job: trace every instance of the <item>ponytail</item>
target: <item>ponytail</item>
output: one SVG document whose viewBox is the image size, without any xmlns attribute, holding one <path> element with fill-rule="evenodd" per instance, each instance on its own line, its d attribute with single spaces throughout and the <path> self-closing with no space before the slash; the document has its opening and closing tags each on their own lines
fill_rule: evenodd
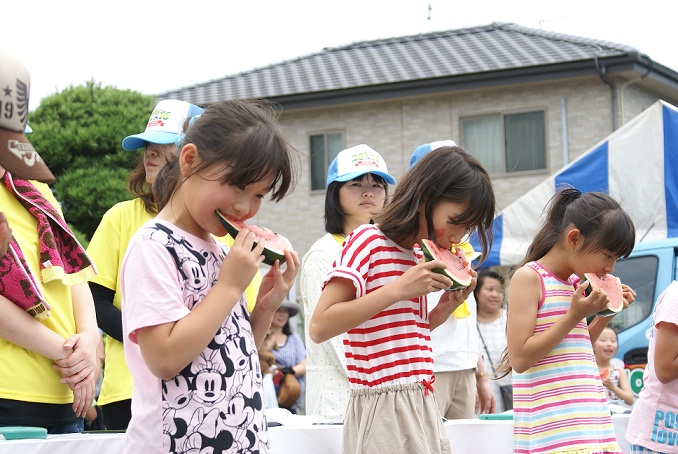
<svg viewBox="0 0 678 454">
<path fill-rule="evenodd" d="M 570 226 L 579 230 L 584 238 L 585 247 L 584 251 L 605 249 L 622 259 L 630 254 L 635 243 L 635 228 L 630 217 L 621 207 L 619 203 L 607 194 L 596 192 L 581 193 L 578 189 L 567 188 L 559 191 L 551 198 L 549 210 L 543 225 L 534 238 L 521 265 L 542 258 L 560 240 L 566 229 Z"/>
<path fill-rule="evenodd" d="M 563 231 L 567 226 L 564 222 L 566 210 L 567 206 L 580 197 L 582 194 L 579 190 L 572 188 L 567 188 L 558 192 L 551 198 L 550 205 L 546 218 L 541 228 L 535 236 L 529 247 L 525 258 L 520 266 L 543 257 L 557 242 L 560 238 Z"/>
</svg>

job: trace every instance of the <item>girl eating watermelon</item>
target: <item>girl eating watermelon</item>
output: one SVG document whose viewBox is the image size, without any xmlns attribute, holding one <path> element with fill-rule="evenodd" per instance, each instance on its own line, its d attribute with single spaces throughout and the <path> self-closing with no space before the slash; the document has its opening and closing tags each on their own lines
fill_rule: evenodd
<svg viewBox="0 0 678 454">
<path fill-rule="evenodd" d="M 429 314 L 426 295 L 453 286 L 450 278 L 433 270 L 447 267 L 442 260 L 423 261 L 423 254 L 418 245 L 425 238 L 445 249 L 462 242 L 472 230 L 478 233 L 484 258 L 491 244 L 491 230 L 495 209 L 495 199 L 489 175 L 477 160 L 459 147 L 442 147 L 426 155 L 402 177 L 389 204 L 374 219 L 375 225 L 361 225 L 347 237 L 339 256 L 325 279 L 324 288 L 312 317 L 309 333 L 312 340 L 318 344 L 345 332 L 344 342 L 350 388 L 350 397 L 343 427 L 343 452 L 425 453 L 450 453 L 450 445 L 434 396 L 430 331 L 443 323 L 470 294 L 475 286 L 475 270 L 469 287 L 452 291 Z"/>
<path fill-rule="evenodd" d="M 262 377 L 257 351 L 271 325 L 272 318 L 293 285 L 300 260 L 294 251 L 284 250 L 285 266 L 278 259 L 263 277 L 254 310 L 248 313 L 244 292 L 263 261 L 264 241 L 256 244 L 254 232 L 246 228 L 240 231 L 230 249 L 214 239 L 227 233 L 215 211 L 242 222 L 256 215 L 264 198 L 279 201 L 291 190 L 294 180 L 293 152 L 281 130 L 272 104 L 262 101 L 224 101 L 209 105 L 202 114 L 185 123 L 178 153 L 161 169 L 152 186 L 159 210 L 157 217 L 144 224 L 131 238 L 122 266 L 124 352 L 133 378 L 132 416 L 125 438 L 125 453 L 212 452 L 269 452 L 268 434 L 262 399 Z"/>
<path fill-rule="evenodd" d="M 612 317 L 596 316 L 587 327 L 586 317 L 597 314 L 608 307 L 609 300 L 604 291 L 595 287 L 587 297 L 584 292 L 592 284 L 587 281 L 578 286 L 580 278 L 586 273 L 604 275 L 613 271 L 616 260 L 631 253 L 635 240 L 635 228 L 629 216 L 614 199 L 603 193 L 582 193 L 575 189 L 564 189 L 554 195 L 545 221 L 530 245 L 522 267 L 518 268 L 512 277 L 508 293 L 507 348 L 510 365 L 513 369 L 514 433 L 514 453 L 553 453 L 560 452 L 593 453 L 620 453 L 605 396 L 593 354 L 591 341 L 595 342 Z M 635 299 L 635 291 L 622 284 L 622 293 L 626 306 Z"/>
</svg>

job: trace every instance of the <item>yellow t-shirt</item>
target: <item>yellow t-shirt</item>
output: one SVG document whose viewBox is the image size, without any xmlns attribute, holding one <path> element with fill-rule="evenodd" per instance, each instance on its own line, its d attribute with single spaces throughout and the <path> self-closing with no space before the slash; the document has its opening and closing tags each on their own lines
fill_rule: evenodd
<svg viewBox="0 0 678 454">
<path fill-rule="evenodd" d="M 104 215 L 88 247 L 87 251 L 96 266 L 98 273 L 91 281 L 115 291 L 113 303 L 119 310 L 122 306 L 122 294 L 120 286 L 119 272 L 123 258 L 129 242 L 134 233 L 145 223 L 155 217 L 146 211 L 143 202 L 139 199 L 134 199 L 116 204 Z M 127 367 L 122 343 L 107 336 L 105 348 L 105 364 L 104 375 L 98 405 L 104 405 L 132 398 L 132 378 Z M 261 281 L 261 277 L 258 272 L 245 293 L 250 311 L 254 306 Z M 229 236 L 217 238 L 229 247 L 233 241 Z"/>
<path fill-rule="evenodd" d="M 55 404 L 67 404 L 73 402 L 73 395 L 68 386 L 59 382 L 61 375 L 52 368 L 53 361 L 38 354 L 20 347 L 0 338 L 0 398 L 31 402 Z M 19 244 L 38 286 L 51 307 L 50 316 L 40 322 L 65 339 L 76 332 L 70 288 L 57 279 L 46 283 L 41 283 L 39 261 L 39 245 L 36 220 L 4 185 L 0 185 L 0 209 L 7 218 L 14 237 Z M 60 208 L 47 185 L 34 181 L 30 181 L 60 213 Z"/>
</svg>

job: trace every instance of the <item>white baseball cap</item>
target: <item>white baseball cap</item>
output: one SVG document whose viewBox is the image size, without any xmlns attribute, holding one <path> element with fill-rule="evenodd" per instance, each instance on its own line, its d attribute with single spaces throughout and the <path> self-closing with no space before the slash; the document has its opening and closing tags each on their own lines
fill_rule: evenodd
<svg viewBox="0 0 678 454">
<path fill-rule="evenodd" d="M 160 101 L 156 106 L 152 112 L 144 132 L 126 137 L 122 142 L 122 147 L 126 150 L 131 151 L 146 146 L 148 143 L 165 144 L 175 143 L 177 138 L 182 131 L 185 120 L 194 116 L 202 114 L 203 109 L 185 101 L 170 99 Z"/>
<path fill-rule="evenodd" d="M 25 135 L 29 111 L 30 77 L 28 69 L 16 58 L 0 48 L 0 101 L 2 105 L 2 115 L 0 115 L 0 165 L 13 175 L 21 178 L 36 180 L 47 183 L 53 183 L 56 179 Z"/>
<path fill-rule="evenodd" d="M 388 173 L 387 167 L 385 162 L 381 155 L 366 144 L 362 144 L 342 150 L 332 162 L 328 169 L 327 186 L 334 181 L 343 182 L 349 181 L 367 173 L 371 173 L 381 176 L 388 184 L 396 184 L 395 178 Z"/>
</svg>

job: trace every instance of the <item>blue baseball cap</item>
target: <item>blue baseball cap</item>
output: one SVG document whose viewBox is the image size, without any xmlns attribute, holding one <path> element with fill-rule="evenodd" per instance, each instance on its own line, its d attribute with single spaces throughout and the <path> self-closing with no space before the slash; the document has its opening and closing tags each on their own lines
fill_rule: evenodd
<svg viewBox="0 0 678 454">
<path fill-rule="evenodd" d="M 139 134 L 128 136 L 122 142 L 122 147 L 126 150 L 131 151 L 145 146 L 149 143 L 164 144 L 168 144 L 175 143 L 177 138 L 182 131 L 185 120 L 196 115 L 202 114 L 203 109 L 185 101 L 169 99 L 160 101 L 156 106 L 150 117 L 144 132 Z"/>
<path fill-rule="evenodd" d="M 386 163 L 381 155 L 366 144 L 361 144 L 356 146 L 342 150 L 332 162 L 328 168 L 327 183 L 328 187 L 333 181 L 344 182 L 349 181 L 368 173 L 372 173 L 381 177 L 389 184 L 396 184 L 395 178 L 388 173 Z"/>
<path fill-rule="evenodd" d="M 409 168 L 411 168 L 423 157 L 430 152 L 438 148 L 445 146 L 456 146 L 455 142 L 451 140 L 443 140 L 441 141 L 436 141 L 429 143 L 421 145 L 415 149 L 410 159 Z"/>
</svg>

